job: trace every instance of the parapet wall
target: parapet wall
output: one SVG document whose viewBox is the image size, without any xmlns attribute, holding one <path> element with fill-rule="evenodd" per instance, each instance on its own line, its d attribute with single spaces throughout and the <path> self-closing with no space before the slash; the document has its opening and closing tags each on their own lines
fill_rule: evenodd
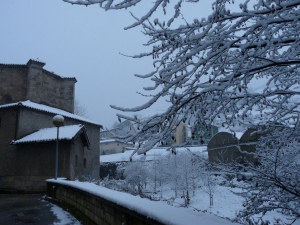
<svg viewBox="0 0 300 225">
<path fill-rule="evenodd" d="M 138 225 L 162 225 L 162 223 L 158 222 L 132 210 L 128 209 L 113 202 L 107 200 L 100 197 L 76 188 L 66 185 L 49 181 L 47 181 L 47 196 L 50 201 L 60 206 L 72 214 L 83 224 L 119 225 L 123 224 Z"/>
</svg>

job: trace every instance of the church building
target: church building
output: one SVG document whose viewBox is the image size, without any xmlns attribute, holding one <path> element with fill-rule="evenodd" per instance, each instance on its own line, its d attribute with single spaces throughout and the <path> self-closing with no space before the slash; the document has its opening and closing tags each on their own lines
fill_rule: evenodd
<svg viewBox="0 0 300 225">
<path fill-rule="evenodd" d="M 33 60 L 29 60 L 27 64 L 18 65 L 14 64 L 0 64 L 0 158 L 1 162 L 0 167 L 0 193 L 11 192 L 44 192 L 46 189 L 45 180 L 55 177 L 55 158 L 57 134 L 57 129 L 53 124 L 52 120 L 55 115 L 60 115 L 64 117 L 64 126 L 59 128 L 58 165 L 58 177 L 73 180 L 83 180 L 84 178 L 95 179 L 99 179 L 99 138 L 101 125 L 86 118 L 74 114 L 74 99 L 76 78 L 65 78 L 43 69 L 45 63 Z"/>
</svg>

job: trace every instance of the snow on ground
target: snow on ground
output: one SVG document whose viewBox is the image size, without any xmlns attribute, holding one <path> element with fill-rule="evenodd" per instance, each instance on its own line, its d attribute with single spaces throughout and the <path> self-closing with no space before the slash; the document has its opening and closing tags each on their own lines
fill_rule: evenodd
<svg viewBox="0 0 300 225">
<path fill-rule="evenodd" d="M 236 219 L 237 212 L 243 209 L 243 203 L 245 200 L 239 193 L 245 192 L 245 189 L 237 187 L 242 187 L 247 184 L 242 181 L 233 180 L 233 188 L 229 187 L 229 185 L 220 185 L 225 180 L 220 177 L 218 183 L 213 193 L 213 206 L 210 206 L 210 202 L 209 195 L 204 191 L 200 187 L 196 189 L 195 194 L 189 193 L 191 199 L 188 208 L 182 207 L 184 204 L 184 199 L 179 196 L 183 193 L 179 193 L 177 198 L 174 197 L 174 190 L 170 187 L 163 187 L 163 194 L 157 193 L 155 196 L 149 185 L 145 191 L 154 198 L 161 199 L 159 203 L 168 206 L 172 206 L 177 208 L 181 211 L 178 213 L 190 211 L 194 214 L 197 212 L 204 212 L 208 215 L 210 214 L 231 220 Z M 270 221 L 270 225 L 275 224 L 282 224 L 289 223 L 291 222 L 286 216 L 274 211 L 266 213 L 263 218 L 264 221 Z M 100 155 L 100 162 L 106 162 L 127 161 L 134 150 L 130 150 L 120 154 L 104 155 Z M 146 155 L 134 155 L 133 160 L 152 160 L 155 155 L 166 155 L 171 153 L 165 149 L 161 148 L 157 148 L 149 151 Z M 189 147 L 190 151 L 203 156 L 207 156 L 206 145 L 201 147 Z M 187 151 L 186 148 L 176 148 L 177 151 Z M 296 221 L 293 225 L 300 225 L 300 221 Z M 276 219 L 282 220 L 280 221 L 282 222 L 276 223 Z M 209 222 L 203 223 L 200 224 L 213 224 Z M 259 215 L 253 218 L 259 218 Z M 201 223 L 198 221 L 195 225 Z M 185 225 L 190 223 L 181 223 Z M 186 221 L 190 222 L 193 220 L 188 220 Z M 225 222 L 229 224 L 229 221 Z"/>
<path fill-rule="evenodd" d="M 73 216 L 69 213 L 65 211 L 61 208 L 53 204 L 50 205 L 52 205 L 51 210 L 56 217 L 57 217 L 58 221 L 59 222 L 54 222 L 54 224 L 52 225 L 81 225 L 81 223 Z"/>
<path fill-rule="evenodd" d="M 75 181 L 69 181 L 61 179 L 56 180 L 52 179 L 46 181 L 49 181 L 71 186 L 76 188 L 101 197 L 132 210 L 140 213 L 148 217 L 167 225 L 195 225 L 199 224 L 212 225 L 228 225 L 237 224 L 213 215 L 206 213 L 200 212 L 191 208 L 182 208 L 174 207 L 163 202 L 150 201 L 149 199 L 143 198 L 125 193 L 120 192 L 112 190 L 90 183 Z"/>
<path fill-rule="evenodd" d="M 169 148 L 153 148 L 144 155 L 145 154 L 135 154 L 132 158 L 133 161 L 142 160 L 144 161 L 153 160 L 154 156 L 157 155 L 155 156 L 161 155 L 161 156 L 170 154 L 170 150 L 167 149 Z M 128 150 L 123 153 L 112 154 L 108 155 L 101 155 L 100 158 L 100 163 L 111 162 L 129 161 L 131 154 L 135 151 L 133 150 Z M 199 154 L 199 153 L 206 157 L 207 157 L 207 146 L 201 146 L 199 147 L 188 147 L 189 150 L 194 153 Z M 187 148 L 183 147 L 179 147 L 181 148 L 176 148 L 176 151 L 187 151 Z"/>
<path fill-rule="evenodd" d="M 233 219 L 236 217 L 236 213 L 242 208 L 243 208 L 242 204 L 244 200 L 244 198 L 240 196 L 233 194 L 232 191 L 237 191 L 236 188 L 232 189 L 233 190 L 228 189 L 228 187 L 221 186 L 217 186 L 216 190 L 215 190 L 213 195 L 214 197 L 213 202 L 214 206 L 210 207 L 209 199 L 209 195 L 200 190 L 196 191 L 195 197 L 191 196 L 191 202 L 190 207 L 193 207 L 203 211 L 203 210 L 207 210 L 207 212 L 221 217 Z"/>
</svg>

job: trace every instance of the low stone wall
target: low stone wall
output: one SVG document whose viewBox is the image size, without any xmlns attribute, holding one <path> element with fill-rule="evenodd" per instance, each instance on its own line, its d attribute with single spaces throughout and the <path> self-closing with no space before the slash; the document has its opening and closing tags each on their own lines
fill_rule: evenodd
<svg viewBox="0 0 300 225">
<path fill-rule="evenodd" d="M 128 209 L 113 202 L 107 200 L 100 197 L 73 187 L 49 181 L 47 181 L 47 199 L 53 203 L 58 205 L 68 211 L 72 214 L 83 224 L 117 225 L 162 225 L 162 223 L 152 220 L 141 214 L 137 212 Z"/>
</svg>

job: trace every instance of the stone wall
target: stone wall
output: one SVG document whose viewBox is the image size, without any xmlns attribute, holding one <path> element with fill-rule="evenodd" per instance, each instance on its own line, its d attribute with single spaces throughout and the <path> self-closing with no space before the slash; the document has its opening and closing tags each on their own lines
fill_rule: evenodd
<svg viewBox="0 0 300 225">
<path fill-rule="evenodd" d="M 37 103 L 43 104 L 62 109 L 72 113 L 74 112 L 74 100 L 75 86 L 76 78 L 63 78 L 57 75 L 46 70 L 42 69 L 42 67 L 37 64 L 30 64 L 28 67 L 27 95 L 27 99 Z"/>
<path fill-rule="evenodd" d="M 75 78 L 65 78 L 43 69 L 44 63 L 32 60 L 30 59 L 26 65 L 0 64 L 0 105 L 15 102 L 29 100 L 38 103 L 47 105 L 65 110 L 72 113 L 74 112 L 74 103 L 75 83 L 77 82 Z"/>
<path fill-rule="evenodd" d="M 27 92 L 27 67 L 24 65 L 1 65 L 0 63 L 0 105 L 9 103 L 13 102 L 22 101 L 26 100 Z"/>
<path fill-rule="evenodd" d="M 63 208 L 68 211 L 72 214 L 84 225 L 88 224 L 115 225 L 127 224 L 134 225 L 162 225 L 162 223 L 156 221 L 148 218 L 140 213 L 130 210 L 113 202 L 107 200 L 100 197 L 87 192 L 85 192 L 76 188 L 48 181 L 47 184 L 47 199 Z"/>
</svg>

